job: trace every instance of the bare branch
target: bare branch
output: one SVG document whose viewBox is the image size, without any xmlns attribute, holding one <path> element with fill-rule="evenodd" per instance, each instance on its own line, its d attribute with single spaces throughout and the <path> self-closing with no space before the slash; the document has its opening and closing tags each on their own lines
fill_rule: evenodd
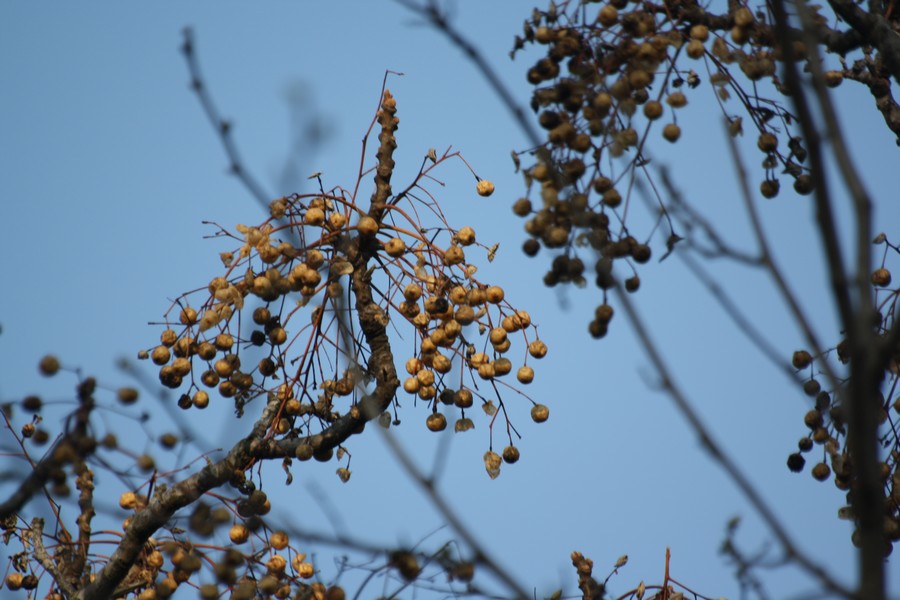
<svg viewBox="0 0 900 600">
<path fill-rule="evenodd" d="M 701 445 L 723 469 L 732 481 L 741 491 L 778 540 L 787 556 L 796 560 L 798 564 L 826 588 L 849 598 L 853 596 L 853 592 L 837 581 L 821 566 L 805 555 L 799 548 L 773 510 L 736 464 L 715 440 L 675 381 L 629 295 L 617 286 L 617 295 L 647 355 L 660 377 L 662 387 L 673 401 L 676 407 L 697 435 Z"/>
<path fill-rule="evenodd" d="M 181 49 L 185 57 L 191 78 L 191 88 L 196 94 L 206 115 L 219 138 L 230 162 L 229 169 L 231 173 L 237 176 L 264 211 L 268 212 L 272 196 L 265 191 L 256 179 L 245 166 L 232 136 L 233 124 L 222 118 L 202 77 L 195 50 L 194 34 L 192 28 L 184 28 L 183 33 L 184 40 Z"/>
</svg>

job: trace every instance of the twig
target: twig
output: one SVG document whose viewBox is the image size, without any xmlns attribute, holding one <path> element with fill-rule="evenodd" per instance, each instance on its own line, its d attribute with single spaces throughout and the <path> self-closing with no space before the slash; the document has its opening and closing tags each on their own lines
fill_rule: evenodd
<svg viewBox="0 0 900 600">
<path fill-rule="evenodd" d="M 681 259 L 702 285 L 706 287 L 711 296 L 716 299 L 738 328 L 757 349 L 779 370 L 795 383 L 800 383 L 796 374 L 785 360 L 781 352 L 772 345 L 753 324 L 751 320 L 745 315 L 734 301 L 705 269 L 687 252 L 679 252 L 675 254 Z"/>
<path fill-rule="evenodd" d="M 799 549 L 772 509 L 735 463 L 714 440 L 705 425 L 675 381 L 629 296 L 617 285 L 615 289 L 618 297 L 647 355 L 660 377 L 662 386 L 698 436 L 701 445 L 722 468 L 741 491 L 778 540 L 787 556 L 795 559 L 800 566 L 817 579 L 827 588 L 847 597 L 852 597 L 852 592 L 832 578 L 824 568 L 814 562 L 803 553 Z"/>
<path fill-rule="evenodd" d="M 453 529 L 475 554 L 476 560 L 482 564 L 511 590 L 520 600 L 526 600 L 531 597 L 518 582 L 489 555 L 438 491 L 432 481 L 424 477 L 400 444 L 390 432 L 381 430 L 382 435 L 395 459 L 399 462 L 406 473 L 422 490 Z"/>
<path fill-rule="evenodd" d="M 726 126 L 726 139 L 737 176 L 741 194 L 759 250 L 764 267 L 773 281 L 784 302 L 787 306 L 795 322 L 802 332 L 814 356 L 823 356 L 823 349 L 814 330 L 782 273 L 771 250 L 751 193 L 744 164 L 734 139 L 728 134 Z M 839 389 L 839 382 L 830 364 L 826 359 L 819 362 L 833 389 Z"/>
<path fill-rule="evenodd" d="M 542 145 L 541 137 L 531 120 L 527 118 L 525 110 L 517 103 L 514 96 L 504 84 L 496 72 L 476 47 L 463 36 L 449 21 L 441 11 L 435 0 L 428 0 L 426 4 L 419 4 L 410 0 L 394 0 L 399 4 L 414 13 L 421 16 L 436 29 L 442 33 L 455 45 L 466 54 L 492 88 L 527 136 L 531 145 L 536 147 Z"/>
<path fill-rule="evenodd" d="M 262 187 L 245 166 L 232 137 L 232 123 L 222 118 L 212 98 L 202 77 L 194 46 L 194 34 L 192 29 L 188 27 L 183 30 L 183 42 L 181 49 L 185 57 L 191 78 L 191 89 L 196 93 L 205 113 L 213 127 L 219 137 L 230 163 L 229 169 L 232 174 L 236 175 L 260 205 L 264 211 L 268 212 L 271 197 Z"/>
</svg>

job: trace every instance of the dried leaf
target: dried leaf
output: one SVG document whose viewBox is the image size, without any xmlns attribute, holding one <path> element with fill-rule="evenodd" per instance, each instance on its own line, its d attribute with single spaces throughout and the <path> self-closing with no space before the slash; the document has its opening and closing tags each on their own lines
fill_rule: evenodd
<svg viewBox="0 0 900 600">
<path fill-rule="evenodd" d="M 484 462 L 487 473 L 492 480 L 499 476 L 502 460 L 499 454 L 489 450 L 484 455 Z"/>
</svg>

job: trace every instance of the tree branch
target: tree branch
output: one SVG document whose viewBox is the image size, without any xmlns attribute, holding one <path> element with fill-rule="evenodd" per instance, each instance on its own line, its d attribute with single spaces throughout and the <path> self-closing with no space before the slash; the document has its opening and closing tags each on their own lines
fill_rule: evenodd
<svg viewBox="0 0 900 600">
<path fill-rule="evenodd" d="M 241 181 L 266 213 L 269 209 L 269 203 L 272 196 L 266 192 L 245 166 L 232 136 L 232 123 L 222 118 L 213 100 L 201 75 L 200 69 L 194 48 L 194 37 L 193 30 L 188 27 L 183 30 L 183 42 L 181 49 L 185 57 L 191 78 L 191 89 L 196 93 L 206 115 L 220 139 L 227 156 L 230 162 L 229 169 Z"/>
</svg>

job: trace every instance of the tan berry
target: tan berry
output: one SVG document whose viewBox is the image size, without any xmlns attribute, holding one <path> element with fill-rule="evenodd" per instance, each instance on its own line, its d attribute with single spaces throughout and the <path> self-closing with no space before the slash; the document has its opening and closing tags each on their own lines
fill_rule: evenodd
<svg viewBox="0 0 900 600">
<path fill-rule="evenodd" d="M 661 103 L 655 100 L 651 100 L 644 104 L 643 112 L 646 117 L 651 120 L 655 120 L 659 118 L 663 113 L 663 107 Z"/>
<path fill-rule="evenodd" d="M 681 130 L 679 126 L 673 123 L 668 123 L 663 129 L 663 137 L 668 141 L 673 143 L 679 139 L 681 134 Z"/>
<path fill-rule="evenodd" d="M 179 317 L 180 322 L 185 325 L 194 325 L 197 321 L 197 311 L 190 307 L 186 307 L 181 310 Z"/>
<path fill-rule="evenodd" d="M 397 257 L 401 256 L 405 253 L 406 249 L 406 244 L 402 239 L 398 238 L 393 238 L 386 243 L 384 247 L 387 254 L 392 257 Z"/>
<path fill-rule="evenodd" d="M 436 353 L 432 362 L 432 367 L 436 372 L 444 374 L 448 373 L 452 367 L 452 363 L 450 359 L 446 356 L 440 353 Z"/>
<path fill-rule="evenodd" d="M 609 27 L 615 24 L 618 19 L 618 11 L 612 4 L 607 4 L 599 11 L 596 21 L 605 27 Z"/>
<path fill-rule="evenodd" d="M 337 230 L 341 229 L 347 224 L 347 217 L 343 213 L 335 212 L 328 217 L 328 224 L 329 228 L 333 230 Z"/>
<path fill-rule="evenodd" d="M 506 358 L 501 357 L 493 361 L 494 372 L 496 376 L 502 376 L 510 373 L 512 368 L 512 364 L 510 360 Z"/>
<path fill-rule="evenodd" d="M 501 287 L 497 286 L 489 286 L 486 291 L 486 298 L 488 302 L 493 304 L 497 304 L 503 301 L 505 295 L 504 291 Z"/>
<path fill-rule="evenodd" d="M 446 417 L 441 413 L 432 413 L 426 420 L 426 425 L 429 430 L 433 432 L 437 432 L 442 431 L 446 428 L 447 424 Z"/>
<path fill-rule="evenodd" d="M 229 537 L 232 543 L 237 544 L 243 544 L 249 539 L 250 531 L 245 525 L 239 523 L 231 526 L 229 533 Z"/>
<path fill-rule="evenodd" d="M 361 235 L 370 237 L 375 235 L 379 229 L 377 222 L 372 217 L 364 216 L 358 221 L 357 228 Z"/>
<path fill-rule="evenodd" d="M 532 382 L 534 378 L 534 371 L 531 367 L 523 366 L 517 372 L 517 378 L 519 382 L 524 384 L 528 384 Z"/>
<path fill-rule="evenodd" d="M 500 344 L 507 340 L 508 335 L 506 330 L 501 327 L 498 327 L 491 330 L 489 336 L 490 342 L 494 345 Z"/>
<path fill-rule="evenodd" d="M 822 462 L 817 464 L 812 468 L 811 473 L 814 478 L 819 481 L 825 481 L 830 477 L 831 471 L 830 467 L 826 463 Z"/>
<path fill-rule="evenodd" d="M 690 30 L 690 35 L 691 39 L 700 41 L 702 42 L 707 40 L 709 36 L 709 30 L 707 26 L 702 24 L 692 26 Z"/>
<path fill-rule="evenodd" d="M 214 344 L 217 349 L 223 351 L 227 351 L 231 349 L 234 343 L 233 337 L 229 334 L 223 333 L 216 336 Z"/>
<path fill-rule="evenodd" d="M 749 8 L 745 7 L 739 7 L 735 13 L 734 21 L 736 26 L 743 28 L 750 26 L 754 22 L 754 18 L 752 13 Z"/>
<path fill-rule="evenodd" d="M 531 356 L 539 359 L 544 357 L 547 353 L 548 349 L 547 344 L 540 340 L 533 340 L 529 345 L 528 349 Z"/>
<path fill-rule="evenodd" d="M 513 212 L 518 216 L 523 217 L 529 215 L 532 211 L 532 204 L 530 200 L 526 198 L 519 198 L 513 205 Z"/>
<path fill-rule="evenodd" d="M 494 191 L 494 184 L 487 180 L 479 180 L 477 186 L 477 192 L 480 196 L 487 197 L 491 195 Z"/>
<path fill-rule="evenodd" d="M 295 450 L 295 455 L 299 460 L 303 461 L 307 461 L 311 459 L 315 453 L 313 448 L 310 444 L 304 443 L 297 446 Z"/>
<path fill-rule="evenodd" d="M 151 358 L 155 365 L 165 365 L 169 361 L 171 357 L 171 353 L 168 347 L 162 345 L 156 347 L 151 353 Z"/>
<path fill-rule="evenodd" d="M 475 232 L 473 228 L 468 226 L 465 226 L 458 231 L 456 237 L 460 245 L 465 246 L 470 245 L 475 242 Z"/>
<path fill-rule="evenodd" d="M 460 264 L 465 261 L 465 255 L 463 250 L 460 246 L 453 244 L 445 251 L 443 258 L 443 263 L 448 266 Z"/>
<path fill-rule="evenodd" d="M 454 403 L 457 407 L 465 409 L 466 408 L 470 408 L 473 404 L 473 400 L 474 400 L 472 392 L 465 388 L 458 391 L 454 394 Z"/>
<path fill-rule="evenodd" d="M 455 313 L 455 319 L 459 324 L 463 326 L 471 324 L 475 319 L 475 310 L 470 306 L 464 305 L 459 307 Z"/>
<path fill-rule="evenodd" d="M 885 287 L 891 284 L 892 279 L 890 271 L 887 269 L 882 267 L 877 269 L 872 273 L 871 278 L 871 282 L 875 285 L 881 287 Z"/>
<path fill-rule="evenodd" d="M 674 92 L 668 96 L 666 100 L 667 104 L 668 104 L 674 108 L 679 108 L 684 107 L 687 103 L 687 99 L 683 92 Z"/>
<path fill-rule="evenodd" d="M 170 329 L 166 329 L 161 333 L 160 338 L 161 343 L 165 346 L 170 347 L 174 345 L 178 339 L 178 334 L 174 330 Z"/>
<path fill-rule="evenodd" d="M 119 499 L 119 503 L 120 507 L 127 510 L 132 509 L 136 507 L 138 503 L 138 499 L 137 494 L 131 491 L 128 491 L 121 494 Z"/>
<path fill-rule="evenodd" d="M 132 404 L 138 400 L 139 394 L 137 389 L 129 387 L 124 387 L 117 390 L 117 400 L 121 403 L 127 405 Z"/>
<path fill-rule="evenodd" d="M 410 377 L 405 380 L 403 384 L 404 391 L 408 393 L 413 394 L 418 392 L 421 385 L 419 380 L 415 377 Z"/>
<path fill-rule="evenodd" d="M 487 380 L 492 379 L 495 375 L 495 369 L 493 363 L 486 363 L 478 366 L 477 371 L 481 378 Z"/>
<path fill-rule="evenodd" d="M 538 423 L 542 423 L 546 421 L 549 417 L 549 408 L 542 404 L 537 404 L 532 407 L 531 412 L 531 417 L 534 422 Z"/>
<path fill-rule="evenodd" d="M 833 88 L 839 86 L 842 82 L 844 78 L 842 72 L 833 70 L 829 70 L 824 73 L 825 82 L 827 86 Z"/>
<path fill-rule="evenodd" d="M 705 49 L 702 41 L 695 39 L 693 39 L 688 42 L 686 49 L 686 52 L 689 58 L 698 59 L 702 57 L 705 53 Z"/>
<path fill-rule="evenodd" d="M 310 208 L 304 216 L 304 223 L 311 226 L 321 226 L 325 221 L 325 215 L 324 211 L 320 208 Z"/>
<path fill-rule="evenodd" d="M 59 371 L 60 365 L 59 361 L 54 355 L 46 355 L 41 360 L 39 364 L 39 370 L 42 375 L 47 376 L 51 376 L 55 374 Z"/>
<path fill-rule="evenodd" d="M 192 399 L 193 405 L 199 409 L 203 409 L 207 407 L 209 403 L 209 397 L 208 393 L 202 390 L 198 390 L 194 395 Z"/>
</svg>

